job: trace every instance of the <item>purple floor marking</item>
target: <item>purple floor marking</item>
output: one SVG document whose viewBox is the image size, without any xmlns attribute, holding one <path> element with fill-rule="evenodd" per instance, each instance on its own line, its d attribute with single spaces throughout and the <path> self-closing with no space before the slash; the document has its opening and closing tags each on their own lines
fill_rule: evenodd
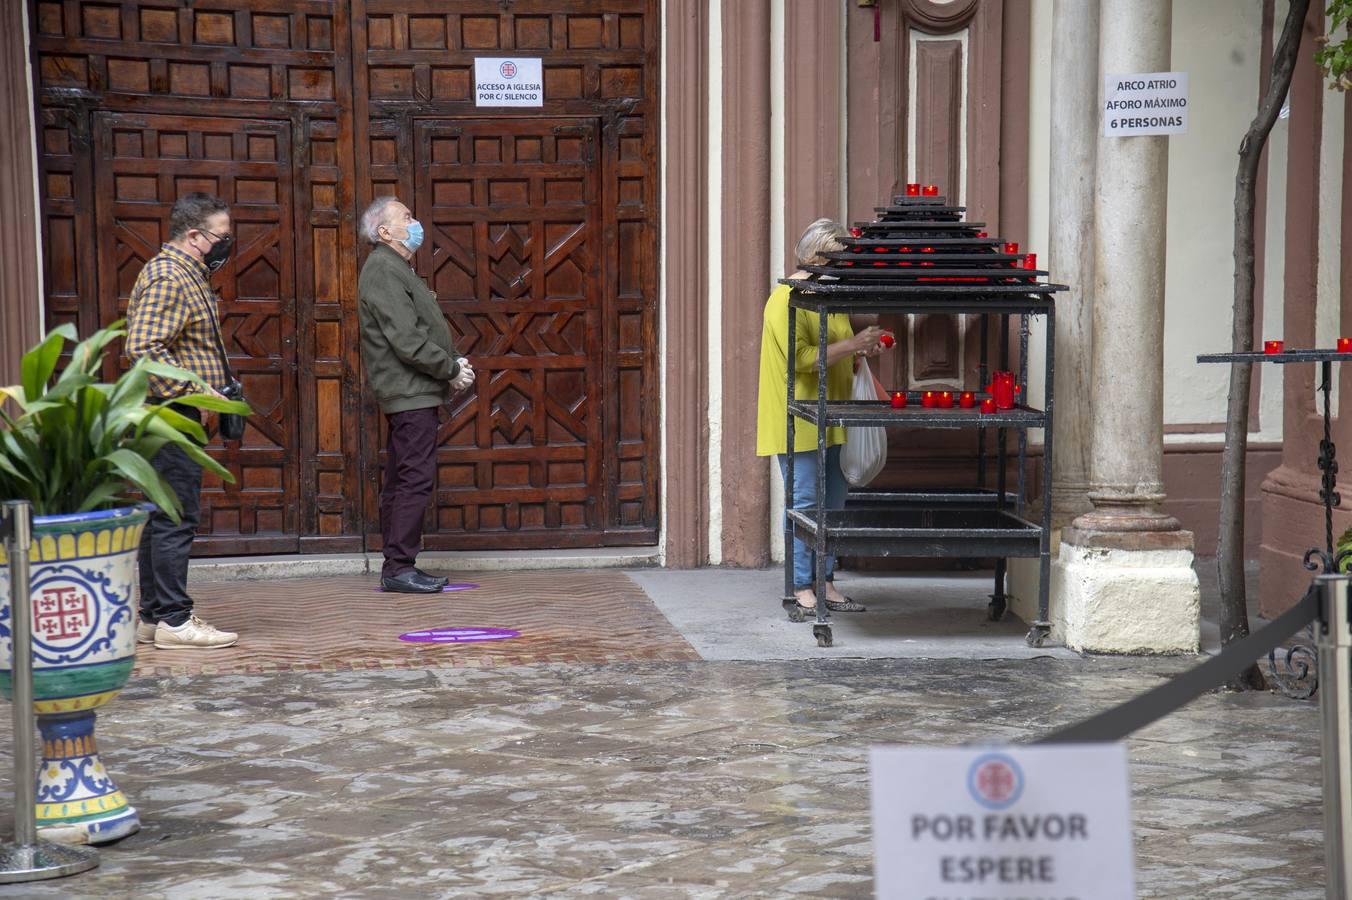
<svg viewBox="0 0 1352 900">
<path fill-rule="evenodd" d="M 468 627 L 446 628 L 417 631 L 401 634 L 398 639 L 407 642 L 438 643 L 466 643 L 505 640 L 520 636 L 520 632 L 508 629 Z"/>
<path fill-rule="evenodd" d="M 459 583 L 457 584 L 449 584 L 442 588 L 442 593 L 478 589 L 481 585 L 470 583 Z M 375 592 L 384 592 L 384 587 L 376 587 Z"/>
</svg>

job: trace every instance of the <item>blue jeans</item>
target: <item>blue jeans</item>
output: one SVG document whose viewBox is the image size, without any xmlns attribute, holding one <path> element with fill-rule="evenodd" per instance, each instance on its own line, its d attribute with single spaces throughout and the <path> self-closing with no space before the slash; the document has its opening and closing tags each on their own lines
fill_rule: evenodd
<svg viewBox="0 0 1352 900">
<path fill-rule="evenodd" d="M 794 484 L 787 485 L 787 455 L 777 455 L 782 475 L 786 480 L 785 489 L 786 505 L 793 509 L 814 508 L 817 501 L 817 452 L 814 450 L 794 453 Z M 826 505 L 828 509 L 842 509 L 846 498 L 847 484 L 840 465 L 841 445 L 828 447 L 826 462 Z M 795 589 L 810 588 L 815 584 L 815 550 L 795 535 L 793 542 L 793 568 Z M 828 556 L 825 566 L 825 579 L 832 582 L 836 559 Z"/>
</svg>

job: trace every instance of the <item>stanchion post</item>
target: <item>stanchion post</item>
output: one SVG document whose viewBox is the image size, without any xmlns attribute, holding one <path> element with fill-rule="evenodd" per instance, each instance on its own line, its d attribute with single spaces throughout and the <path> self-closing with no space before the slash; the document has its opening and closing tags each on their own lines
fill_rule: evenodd
<svg viewBox="0 0 1352 900">
<path fill-rule="evenodd" d="M 1322 731 L 1323 797 L 1326 856 L 1326 897 L 1330 900 L 1344 900 L 1352 895 L 1352 821 L 1352 627 L 1349 606 L 1349 578 L 1345 575 L 1326 575 L 1319 578 L 1323 604 L 1323 624 L 1318 639 Z"/>
<path fill-rule="evenodd" d="M 94 848 L 65 846 L 37 840 L 35 801 L 36 747 L 32 703 L 32 617 L 30 590 L 31 506 L 27 501 L 5 501 L 0 510 L 0 534 L 3 538 L 10 579 L 11 639 L 11 684 L 14 755 L 15 837 L 13 844 L 0 846 L 0 883 L 28 882 L 75 874 L 97 866 L 100 858 Z"/>
</svg>

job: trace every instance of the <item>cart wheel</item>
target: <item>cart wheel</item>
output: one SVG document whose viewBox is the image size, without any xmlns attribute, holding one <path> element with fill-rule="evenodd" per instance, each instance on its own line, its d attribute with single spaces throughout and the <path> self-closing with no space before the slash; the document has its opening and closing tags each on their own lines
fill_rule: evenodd
<svg viewBox="0 0 1352 900">
<path fill-rule="evenodd" d="M 988 621 L 997 622 L 1001 621 L 1007 609 L 1007 602 L 1005 598 L 992 596 L 988 608 Z"/>
<path fill-rule="evenodd" d="M 1044 626 L 1033 626 L 1029 631 L 1026 637 L 1026 642 L 1030 647 L 1037 648 L 1043 647 L 1049 633 L 1049 629 Z"/>
<path fill-rule="evenodd" d="M 819 647 L 833 647 L 832 629 L 830 625 L 814 625 L 813 629 L 813 633 Z"/>
<path fill-rule="evenodd" d="M 802 609 L 797 603 L 796 598 L 791 598 L 783 600 L 783 606 L 786 612 L 788 619 L 791 623 L 802 623 L 806 620 Z"/>
</svg>

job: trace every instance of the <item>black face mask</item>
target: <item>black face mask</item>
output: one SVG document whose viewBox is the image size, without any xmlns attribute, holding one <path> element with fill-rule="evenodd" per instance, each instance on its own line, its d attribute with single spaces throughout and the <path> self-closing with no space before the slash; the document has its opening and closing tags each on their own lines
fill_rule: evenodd
<svg viewBox="0 0 1352 900">
<path fill-rule="evenodd" d="M 228 234 L 218 238 L 211 248 L 203 257 L 203 263 L 212 274 L 223 266 L 230 256 L 233 244 L 233 237 Z M 214 237 L 218 237 L 210 232 L 203 232 Z"/>
</svg>

